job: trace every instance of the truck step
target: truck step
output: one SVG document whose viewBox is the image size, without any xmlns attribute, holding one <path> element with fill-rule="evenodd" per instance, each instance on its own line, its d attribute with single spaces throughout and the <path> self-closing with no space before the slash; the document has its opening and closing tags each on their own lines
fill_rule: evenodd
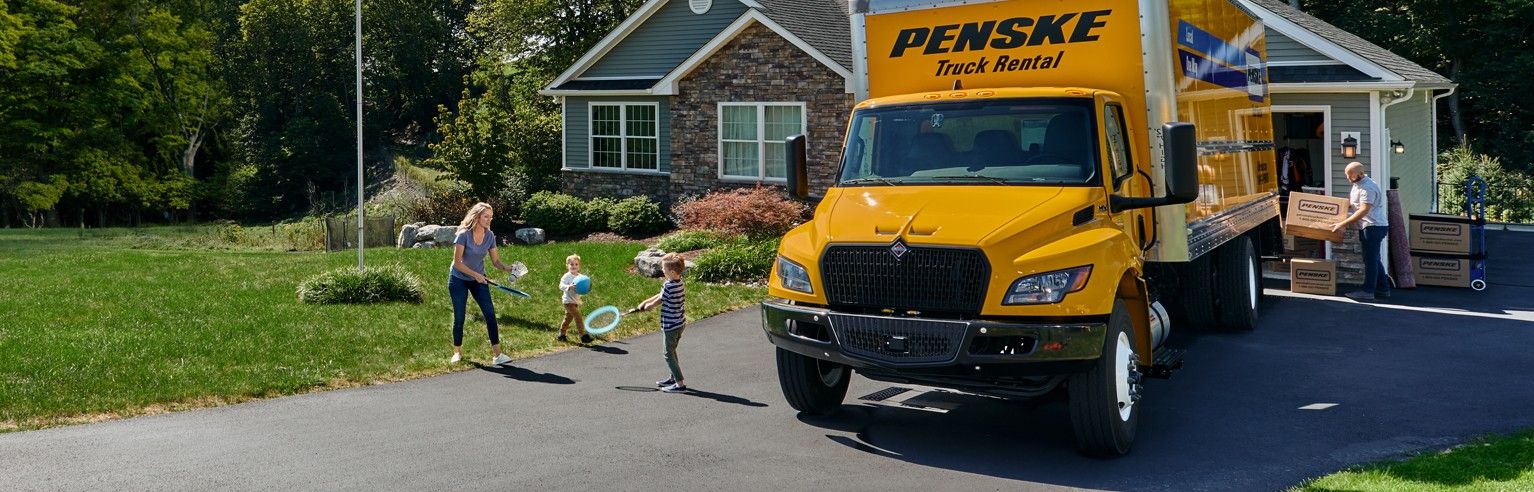
<svg viewBox="0 0 1534 492">
<path fill-rule="evenodd" d="M 1160 379 L 1169 379 L 1173 371 L 1180 369 L 1183 365 L 1183 360 L 1186 350 L 1178 349 L 1164 348 L 1155 352 L 1152 366 L 1145 370 L 1145 376 Z"/>
</svg>

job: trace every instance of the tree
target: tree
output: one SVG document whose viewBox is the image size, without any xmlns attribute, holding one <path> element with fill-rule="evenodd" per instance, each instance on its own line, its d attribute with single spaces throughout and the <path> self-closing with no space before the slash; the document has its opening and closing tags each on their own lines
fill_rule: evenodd
<svg viewBox="0 0 1534 492">
<path fill-rule="evenodd" d="M 132 43 L 138 56 L 133 68 L 141 80 L 146 80 L 153 89 L 154 111 L 159 122 L 169 127 L 156 142 L 165 154 L 173 154 L 181 172 L 188 176 L 195 176 L 196 158 L 200 149 L 221 118 L 229 102 L 221 80 L 216 75 L 217 65 L 213 58 L 214 34 L 196 24 L 185 22 L 165 8 L 136 1 L 126 7 Z"/>
</svg>

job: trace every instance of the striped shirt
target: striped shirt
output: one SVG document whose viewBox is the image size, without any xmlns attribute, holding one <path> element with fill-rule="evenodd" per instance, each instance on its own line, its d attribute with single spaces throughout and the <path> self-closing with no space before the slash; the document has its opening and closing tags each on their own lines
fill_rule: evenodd
<svg viewBox="0 0 1534 492">
<path fill-rule="evenodd" d="M 661 296 L 660 324 L 663 331 L 672 331 L 682 327 L 685 323 L 685 290 L 682 280 L 667 280 L 663 285 Z"/>
</svg>

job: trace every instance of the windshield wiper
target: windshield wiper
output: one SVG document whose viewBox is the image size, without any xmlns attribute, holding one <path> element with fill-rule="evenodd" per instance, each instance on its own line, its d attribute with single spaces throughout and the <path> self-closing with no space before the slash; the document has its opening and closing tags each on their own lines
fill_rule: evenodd
<svg viewBox="0 0 1534 492">
<path fill-rule="evenodd" d="M 990 181 L 994 183 L 1006 185 L 1007 184 L 1013 184 L 1012 182 L 999 177 L 974 174 L 975 175 L 953 176 L 939 176 L 929 177 L 925 179 L 940 180 L 973 180 L 977 179 Z"/>
<path fill-rule="evenodd" d="M 900 183 L 887 178 L 877 177 L 866 177 L 843 181 L 839 185 L 859 185 L 874 182 L 890 186 L 896 186 Z"/>
</svg>

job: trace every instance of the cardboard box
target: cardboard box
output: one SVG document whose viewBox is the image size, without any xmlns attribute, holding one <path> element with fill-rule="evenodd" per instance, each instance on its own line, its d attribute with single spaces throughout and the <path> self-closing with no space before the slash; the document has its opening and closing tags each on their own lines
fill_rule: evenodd
<svg viewBox="0 0 1534 492">
<path fill-rule="evenodd" d="M 1472 282 L 1479 280 L 1484 281 L 1484 259 L 1467 255 L 1450 255 L 1420 254 L 1414 251 L 1411 256 L 1416 284 L 1422 285 L 1467 288 L 1472 287 Z"/>
<path fill-rule="evenodd" d="M 1330 226 L 1347 218 L 1349 214 L 1349 203 L 1347 199 L 1306 193 L 1297 193 L 1291 192 L 1288 196 L 1288 208 L 1285 219 L 1285 233 L 1300 237 L 1335 242 L 1343 242 L 1343 231 L 1331 232 Z"/>
<path fill-rule="evenodd" d="M 1411 250 L 1416 251 L 1466 255 L 1483 253 L 1483 247 L 1481 243 L 1483 223 L 1468 218 L 1456 216 L 1432 214 L 1414 214 L 1410 216 L 1408 234 L 1410 239 L 1409 244 Z"/>
<path fill-rule="evenodd" d="M 1290 263 L 1291 267 L 1291 291 L 1297 293 L 1317 294 L 1330 296 L 1336 294 L 1336 263 L 1328 260 L 1302 259 L 1291 259 Z"/>
</svg>

